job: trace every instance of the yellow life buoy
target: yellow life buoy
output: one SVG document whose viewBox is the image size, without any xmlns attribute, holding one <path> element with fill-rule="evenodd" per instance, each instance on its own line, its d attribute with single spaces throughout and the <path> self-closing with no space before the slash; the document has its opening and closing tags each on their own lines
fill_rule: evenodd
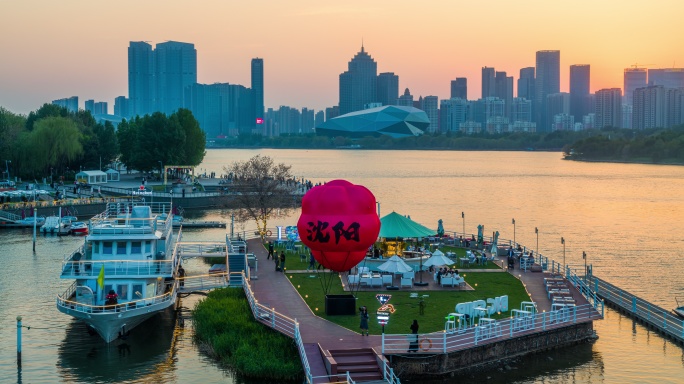
<svg viewBox="0 0 684 384">
<path fill-rule="evenodd" d="M 431 340 L 427 338 L 423 338 L 419 343 L 420 348 L 424 351 L 427 351 L 432 348 L 432 342 Z M 425 347 L 424 343 L 427 343 L 427 347 Z"/>
</svg>

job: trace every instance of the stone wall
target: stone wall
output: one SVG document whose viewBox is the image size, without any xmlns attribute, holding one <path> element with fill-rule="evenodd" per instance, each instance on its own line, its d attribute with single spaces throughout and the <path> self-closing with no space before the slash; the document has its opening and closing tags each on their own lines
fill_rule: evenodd
<svg viewBox="0 0 684 384">
<path fill-rule="evenodd" d="M 431 376 L 444 376 L 452 374 L 466 374 L 479 372 L 500 367 L 517 358 L 526 355 L 594 340 L 593 322 L 575 324 L 568 327 L 526 335 L 447 354 L 432 355 L 423 359 L 417 357 L 421 355 L 414 355 L 409 358 L 399 355 L 388 355 L 390 364 L 394 371 L 401 379 L 416 378 Z"/>
</svg>

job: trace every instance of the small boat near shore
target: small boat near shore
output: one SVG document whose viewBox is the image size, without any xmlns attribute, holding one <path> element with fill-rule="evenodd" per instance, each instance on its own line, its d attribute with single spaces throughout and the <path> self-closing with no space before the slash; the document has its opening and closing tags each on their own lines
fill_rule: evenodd
<svg viewBox="0 0 684 384">
<path fill-rule="evenodd" d="M 72 224 L 71 222 L 70 230 L 71 234 L 76 235 L 87 235 L 88 233 L 88 226 L 83 222 L 73 222 Z"/>
</svg>

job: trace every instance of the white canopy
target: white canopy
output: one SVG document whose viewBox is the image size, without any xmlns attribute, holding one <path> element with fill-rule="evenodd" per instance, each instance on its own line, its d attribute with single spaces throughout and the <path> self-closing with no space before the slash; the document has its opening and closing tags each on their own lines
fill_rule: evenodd
<svg viewBox="0 0 684 384">
<path fill-rule="evenodd" d="M 93 170 L 91 171 L 82 171 L 76 174 L 76 180 L 89 184 L 100 184 L 107 183 L 107 174 L 99 170 Z"/>
<path fill-rule="evenodd" d="M 423 266 L 435 266 L 450 265 L 454 264 L 454 261 L 445 256 L 440 250 L 436 250 L 432 255 L 431 257 L 426 260 L 423 264 Z"/>
<path fill-rule="evenodd" d="M 394 255 L 385 262 L 377 267 L 380 271 L 395 273 L 404 273 L 413 271 L 413 268 L 406 264 L 398 255 Z"/>
</svg>

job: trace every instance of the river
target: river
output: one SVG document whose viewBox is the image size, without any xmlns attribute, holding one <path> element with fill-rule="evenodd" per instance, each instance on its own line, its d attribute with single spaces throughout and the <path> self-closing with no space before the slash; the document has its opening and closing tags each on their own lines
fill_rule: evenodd
<svg viewBox="0 0 684 384">
<path fill-rule="evenodd" d="M 674 296 L 684 297 L 684 264 L 682 256 L 684 166 L 564 162 L 560 153 L 518 152 L 386 151 L 341 150 L 251 150 L 209 149 L 200 171 L 223 173 L 223 166 L 261 153 L 292 167 L 293 176 L 319 182 L 340 178 L 368 187 L 378 199 L 382 216 L 396 210 L 429 227 L 437 228 L 437 220 L 442 219 L 447 230 L 477 232 L 477 224 L 485 225 L 485 235 L 499 230 L 502 239 L 513 239 L 558 261 L 581 266 L 583 250 L 587 255 L 587 262 L 594 265 L 594 274 L 668 309 L 674 307 Z M 188 311 L 197 299 L 184 299 L 181 313 L 166 312 L 136 329 L 126 342 L 117 341 L 108 346 L 86 333 L 83 325 L 56 311 L 54 297 L 71 283 L 58 278 L 61 259 L 83 240 L 71 237 L 38 237 L 35 255 L 31 249 L 31 230 L 0 230 L 0 253 L 3 263 L 0 273 L 0 327 L 0 382 L 53 382 L 242 382 L 204 356 L 192 342 L 192 323 Z M 488 374 L 490 382 L 548 383 L 583 382 L 625 383 L 678 382 L 684 375 L 683 349 L 611 310 L 606 310 L 606 318 L 595 323 L 599 341 L 524 360 L 512 370 Z M 220 240 L 226 229 L 184 230 L 184 240 Z M 19 314 L 30 329 L 24 329 L 22 367 L 16 368 L 16 320 Z M 215 210 L 187 213 L 196 219 L 229 221 L 230 212 Z M 268 225 L 294 225 L 297 212 L 293 216 L 274 218 Z M 192 260 L 185 269 L 204 271 L 208 266 Z M 236 230 L 254 228 L 254 224 L 236 225 Z"/>
</svg>

